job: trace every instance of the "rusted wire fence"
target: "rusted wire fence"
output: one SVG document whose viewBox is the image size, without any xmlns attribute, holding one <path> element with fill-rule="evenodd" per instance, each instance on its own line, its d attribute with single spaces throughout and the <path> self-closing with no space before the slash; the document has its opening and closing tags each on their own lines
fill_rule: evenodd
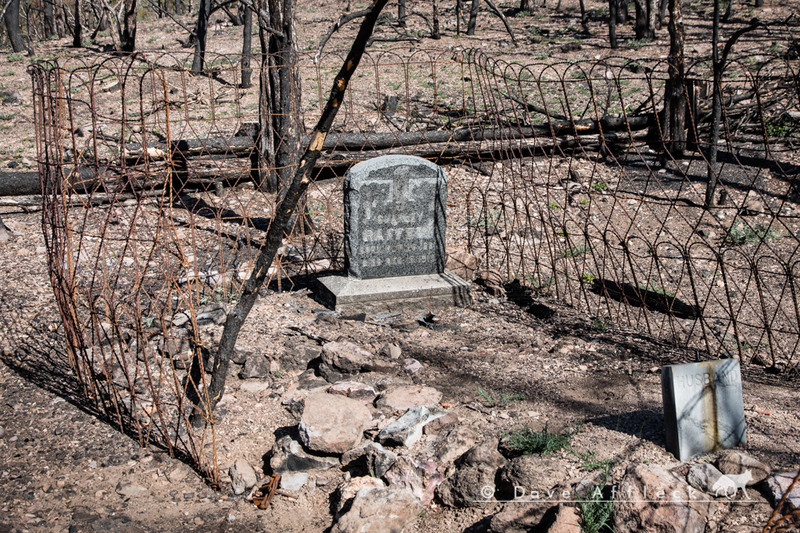
<svg viewBox="0 0 800 533">
<path fill-rule="evenodd" d="M 660 124 L 667 64 L 611 59 L 588 63 L 512 64 L 466 50 L 448 54 L 385 52 L 366 55 L 350 88 L 304 203 L 304 216 L 290 229 L 270 277 L 279 288 L 290 287 L 295 277 L 339 268 L 343 264 L 341 179 L 352 163 L 386 153 L 418 154 L 445 166 L 449 177 L 447 250 L 468 252 L 478 257 L 482 269 L 535 295 L 549 295 L 590 314 L 598 328 L 629 326 L 715 356 L 731 356 L 786 372 L 797 372 L 799 338 L 797 194 L 800 93 L 797 61 L 778 57 L 731 63 L 723 83 L 724 125 L 718 167 L 722 205 L 704 210 L 710 102 L 702 64 L 690 68 L 687 156 L 676 160 L 666 150 Z M 276 168 L 257 168 L 264 155 L 258 152 L 259 90 L 240 88 L 239 57 L 208 55 L 208 75 L 191 75 L 189 54 L 152 53 L 126 58 L 74 59 L 32 66 L 45 224 L 52 279 L 69 346 L 72 367 L 88 398 L 142 440 L 188 455 L 213 483 L 218 477 L 213 419 L 196 428 L 188 420 L 195 407 L 206 405 L 207 375 L 228 306 L 249 274 L 274 210 L 276 196 L 257 184 Z M 314 124 L 327 98 L 328 86 L 342 58 L 326 55 L 317 63 L 301 57 L 302 94 L 296 123 Z"/>
</svg>

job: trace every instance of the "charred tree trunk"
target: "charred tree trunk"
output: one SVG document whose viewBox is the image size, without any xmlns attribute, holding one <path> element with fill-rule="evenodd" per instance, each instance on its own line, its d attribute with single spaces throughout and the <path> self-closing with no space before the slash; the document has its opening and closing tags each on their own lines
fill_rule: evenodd
<svg viewBox="0 0 800 533">
<path fill-rule="evenodd" d="M 668 154 L 675 158 L 681 158 L 686 148 L 686 126 L 685 122 L 687 105 L 684 52 L 684 27 L 682 17 L 682 0 L 669 0 L 669 8 L 670 16 L 668 26 L 670 37 L 670 45 L 668 74 L 669 76 L 665 88 L 665 98 L 663 128 L 663 137 L 666 142 L 664 158 L 666 160 Z"/>
<path fill-rule="evenodd" d="M 624 24 L 628 22 L 629 18 L 629 9 L 628 0 L 617 0 L 617 24 Z"/>
<path fill-rule="evenodd" d="M 250 88 L 252 85 L 251 79 L 252 75 L 251 62 L 252 38 L 252 10 L 244 5 L 240 6 L 243 26 L 243 40 L 241 64 L 241 88 Z"/>
<path fill-rule="evenodd" d="M 635 16 L 634 31 L 636 39 L 646 41 L 650 41 L 655 38 L 654 23 L 654 14 L 651 13 L 651 7 L 653 4 L 653 0 L 634 0 L 635 10 Z"/>
<path fill-rule="evenodd" d="M 474 35 L 475 33 L 479 8 L 480 0 L 472 0 L 468 25 L 467 31 L 467 35 Z"/>
<path fill-rule="evenodd" d="M 4 20 L 7 33 L 12 46 L 13 51 L 17 53 L 25 51 L 25 42 L 22 36 L 19 23 L 20 0 L 11 0 L 4 16 Z"/>
<path fill-rule="evenodd" d="M 618 0 L 609 0 L 609 42 L 612 49 L 617 49 L 619 45 L 618 44 L 616 29 L 617 19 L 618 15 L 617 11 L 618 4 Z"/>
<path fill-rule="evenodd" d="M 585 0 L 579 0 L 579 5 L 581 16 L 581 20 L 582 32 L 588 35 L 589 33 L 588 21 L 588 17 L 585 4 Z"/>
<path fill-rule="evenodd" d="M 259 35 L 262 48 L 262 65 L 260 75 L 260 122 L 257 140 L 257 182 L 262 190 L 269 192 L 279 192 L 286 184 L 293 171 L 293 167 L 299 156 L 302 125 L 299 116 L 301 90 L 297 65 L 298 55 L 293 10 L 293 0 L 268 0 L 271 31 L 269 35 L 261 22 Z"/>
<path fill-rule="evenodd" d="M 438 0 L 432 0 L 432 33 L 431 35 L 432 39 L 437 39 L 437 40 L 441 38 L 440 30 L 439 11 Z"/>
<path fill-rule="evenodd" d="M 72 46 L 78 48 L 82 46 L 82 35 L 81 12 L 81 7 L 80 0 L 75 0 L 75 4 L 73 32 L 73 41 Z"/>
<path fill-rule="evenodd" d="M 406 0 L 398 0 L 398 24 L 403 27 L 405 27 L 407 14 L 406 11 Z"/>
<path fill-rule="evenodd" d="M 657 23 L 657 28 L 660 29 L 662 28 L 664 24 L 668 24 L 669 6 L 669 0 L 660 0 L 659 5 L 659 9 Z"/>
<path fill-rule="evenodd" d="M 120 37 L 120 51 L 124 53 L 130 53 L 134 52 L 137 27 L 137 0 L 126 0 L 124 13 L 123 28 Z"/>
<path fill-rule="evenodd" d="M 712 127 L 710 143 L 707 152 L 707 183 L 704 204 L 707 209 L 716 205 L 715 199 L 718 177 L 717 171 L 718 167 L 717 163 L 718 145 L 720 133 L 721 111 L 721 86 L 720 88 L 722 66 L 720 60 L 718 47 L 719 43 L 720 7 L 720 0 L 714 0 L 712 39 L 713 86 L 712 91 Z"/>
<path fill-rule="evenodd" d="M 46 38 L 51 38 L 57 35 L 57 31 L 55 19 L 54 4 L 53 0 L 44 0 L 43 5 L 44 29 L 44 34 Z"/>
<path fill-rule="evenodd" d="M 210 16 L 211 0 L 200 0 L 197 23 L 195 30 L 195 51 L 192 66 L 192 71 L 198 73 L 203 71 L 207 36 L 208 22 Z"/>
</svg>

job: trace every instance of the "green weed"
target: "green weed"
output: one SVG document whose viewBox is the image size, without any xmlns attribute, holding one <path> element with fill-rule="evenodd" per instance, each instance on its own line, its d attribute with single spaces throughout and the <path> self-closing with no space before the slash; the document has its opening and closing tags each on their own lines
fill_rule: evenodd
<svg viewBox="0 0 800 533">
<path fill-rule="evenodd" d="M 535 454 L 547 455 L 546 454 L 569 448 L 571 444 L 573 433 L 549 433 L 547 423 L 541 431 L 533 431 L 530 427 L 526 426 L 511 433 L 508 437 L 509 446 L 526 455 Z"/>
<path fill-rule="evenodd" d="M 772 240 L 777 240 L 783 237 L 781 232 L 760 224 L 753 226 L 740 222 L 728 229 L 725 243 L 732 245 L 739 245 L 757 243 Z"/>
<path fill-rule="evenodd" d="M 563 252 L 563 256 L 567 258 L 572 258 L 577 257 L 583 254 L 588 252 L 591 248 L 585 244 L 581 244 L 579 245 L 573 246 L 569 248 Z"/>
<path fill-rule="evenodd" d="M 591 188 L 597 192 L 601 192 L 607 190 L 608 186 L 604 181 L 600 180 L 591 185 Z"/>
<path fill-rule="evenodd" d="M 478 385 L 477 390 L 481 402 L 487 407 L 493 408 L 491 407 L 505 406 L 511 403 L 519 401 L 523 401 L 527 398 L 525 396 L 517 393 L 510 393 L 501 389 L 497 392 L 484 389 Z"/>
<path fill-rule="evenodd" d="M 593 451 L 578 453 L 577 455 L 581 460 L 581 468 L 588 471 L 602 470 L 607 474 L 616 463 L 616 460 L 612 459 L 598 459 Z"/>
<path fill-rule="evenodd" d="M 595 277 L 592 273 L 586 272 L 581 275 L 580 280 L 583 283 L 592 283 L 595 279 Z"/>
<path fill-rule="evenodd" d="M 794 128 L 792 122 L 788 120 L 780 120 L 775 122 L 767 121 L 765 125 L 767 136 L 774 137 L 786 138 L 791 136 Z"/>
<path fill-rule="evenodd" d="M 582 533 L 609 533 L 613 532 L 612 522 L 613 510 L 613 500 L 604 498 L 601 486 L 598 485 L 593 488 L 588 498 L 579 500 L 578 505 L 581 515 L 581 529 Z M 608 475 L 603 475 L 600 482 L 604 485 Z"/>
</svg>

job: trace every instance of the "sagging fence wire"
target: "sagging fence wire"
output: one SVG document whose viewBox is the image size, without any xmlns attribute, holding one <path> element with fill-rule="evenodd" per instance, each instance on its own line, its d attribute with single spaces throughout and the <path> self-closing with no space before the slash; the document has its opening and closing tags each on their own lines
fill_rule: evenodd
<svg viewBox="0 0 800 533">
<path fill-rule="evenodd" d="M 350 165 L 386 153 L 413 153 L 445 166 L 449 175 L 447 249 L 476 255 L 482 271 L 535 296 L 551 296 L 589 314 L 600 327 L 622 326 L 705 352 L 708 357 L 735 357 L 783 372 L 797 372 L 798 320 L 797 181 L 800 104 L 797 61 L 776 57 L 757 63 L 733 61 L 724 82 L 724 129 L 717 171 L 721 182 L 717 207 L 705 209 L 709 123 L 707 79 L 692 78 L 687 86 L 689 136 L 684 157 L 671 155 L 660 124 L 667 64 L 616 59 L 589 62 L 524 64 L 503 62 L 473 50 L 445 54 L 392 52 L 367 54 L 348 90 L 299 216 L 292 223 L 269 276 L 275 288 L 290 288 L 298 277 L 342 268 L 343 262 L 342 179 Z M 283 167 L 297 163 L 280 159 L 269 148 L 291 140 L 278 137 L 264 145 L 262 123 L 272 121 L 257 88 L 242 88 L 238 56 L 208 56 L 208 75 L 191 74 L 189 53 L 151 53 L 127 57 L 58 60 L 32 67 L 38 148 L 51 279 L 64 324 L 71 365 L 88 399 L 141 440 L 189 456 L 212 483 L 219 479 L 213 416 L 197 427 L 188 422 L 193 413 L 205 411 L 209 370 L 227 311 L 250 273 L 274 211 Z M 315 123 L 325 103 L 327 86 L 342 58 L 331 54 L 316 61 L 300 57 L 297 125 Z"/>
</svg>

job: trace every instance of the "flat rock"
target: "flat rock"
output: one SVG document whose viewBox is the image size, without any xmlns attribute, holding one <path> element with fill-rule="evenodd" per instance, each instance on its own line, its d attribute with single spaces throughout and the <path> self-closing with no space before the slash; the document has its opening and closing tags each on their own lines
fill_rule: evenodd
<svg viewBox="0 0 800 533">
<path fill-rule="evenodd" d="M 442 474 L 438 472 L 436 463 L 429 461 L 413 459 L 402 455 L 385 474 L 385 478 L 390 486 L 400 486 L 409 490 L 422 505 L 427 507 L 433 500 L 435 491 L 444 479 Z"/>
<path fill-rule="evenodd" d="M 520 488 L 527 494 L 534 492 L 544 493 L 565 482 L 569 477 L 569 473 L 561 464 L 560 460 L 551 456 L 525 455 L 513 458 L 503 467 L 498 478 L 498 490 L 504 499 L 511 499 L 521 493 Z"/>
<path fill-rule="evenodd" d="M 712 465 L 707 463 L 699 463 L 691 466 L 687 475 L 687 481 L 692 487 L 705 492 L 709 492 L 713 494 L 712 487 L 717 486 L 723 476 L 722 472 Z"/>
<path fill-rule="evenodd" d="M 552 506 L 551 502 L 537 501 L 535 502 L 515 502 L 507 503 L 501 511 L 492 516 L 489 525 L 489 530 L 494 533 L 527 533 L 536 529 L 546 512 Z"/>
<path fill-rule="evenodd" d="M 478 267 L 478 258 L 470 253 L 455 251 L 457 252 L 449 252 L 447 256 L 446 269 L 452 272 L 463 279 L 469 282 L 473 281 L 475 277 L 475 273 Z"/>
<path fill-rule="evenodd" d="M 368 408 L 361 402 L 340 395 L 323 393 L 311 394 L 306 398 L 302 416 L 298 428 L 302 442 L 311 450 L 319 452 L 341 454 L 356 446 L 362 440 L 364 431 L 371 425 L 372 417 Z"/>
<path fill-rule="evenodd" d="M 310 453 L 303 449 L 301 443 L 295 440 L 290 436 L 284 436 L 277 441 L 272 450 L 270 460 L 270 467 L 273 472 L 279 474 L 317 470 L 323 470 L 339 466 L 340 463 L 337 457 L 315 455 Z"/>
<path fill-rule="evenodd" d="M 422 508 L 420 503 L 409 490 L 396 486 L 391 486 L 387 488 L 363 488 L 357 492 L 348 509 L 341 514 L 331 529 L 331 533 L 401 533 L 417 517 Z"/>
<path fill-rule="evenodd" d="M 143 495 L 148 492 L 148 489 L 135 483 L 128 479 L 121 479 L 116 486 L 115 492 L 119 495 L 125 498 L 131 498 Z"/>
<path fill-rule="evenodd" d="M 577 507 L 559 504 L 554 521 L 547 529 L 547 533 L 580 533 L 582 532 L 580 516 Z"/>
<path fill-rule="evenodd" d="M 376 401 L 376 407 L 388 410 L 392 412 L 404 412 L 413 407 L 425 405 L 438 405 L 442 398 L 442 393 L 436 389 L 431 387 L 419 385 L 403 385 L 388 388 Z"/>
<path fill-rule="evenodd" d="M 616 531 L 644 531 L 656 533 L 678 533 L 704 531 L 706 519 L 710 509 L 706 494 L 693 491 L 689 485 L 679 477 L 658 466 L 641 464 L 629 468 L 620 483 L 614 500 L 614 522 Z"/>
<path fill-rule="evenodd" d="M 257 394 L 265 391 L 269 389 L 271 384 L 269 381 L 255 380 L 249 380 L 241 383 L 239 387 L 241 391 L 253 394 Z"/>
<path fill-rule="evenodd" d="M 374 388 L 364 383 L 353 381 L 337 381 L 328 388 L 327 392 L 331 394 L 339 394 L 354 399 L 372 403 L 377 395 L 377 394 Z"/>
<path fill-rule="evenodd" d="M 436 495 L 443 504 L 452 507 L 472 507 L 495 501 L 495 482 L 497 470 L 505 464 L 505 458 L 497 451 L 498 441 L 495 439 L 491 439 L 478 446 L 472 448 L 456 461 L 458 468 L 454 474 L 443 482 L 436 491 Z"/>
<path fill-rule="evenodd" d="M 445 415 L 445 411 L 435 407 L 429 407 L 424 405 L 410 408 L 398 419 L 385 427 L 378 433 L 377 440 L 383 445 L 412 447 L 421 437 L 424 426 L 429 422 Z"/>
<path fill-rule="evenodd" d="M 362 371 L 370 362 L 373 357 L 371 353 L 353 343 L 347 342 L 339 342 L 338 341 L 325 343 L 322 347 L 322 361 L 341 372 L 352 374 Z"/>
<path fill-rule="evenodd" d="M 433 446 L 434 456 L 439 463 L 444 465 L 451 464 L 478 443 L 480 436 L 474 429 L 466 426 L 457 426 L 439 435 Z M 426 431 L 432 425 L 446 418 L 453 413 L 449 413 L 444 417 L 436 420 L 425 426 Z"/>
<path fill-rule="evenodd" d="M 381 444 L 370 441 L 356 448 L 350 450 L 343 455 L 340 462 L 351 469 L 361 469 L 365 475 L 374 476 L 380 478 L 392 467 L 397 460 L 397 455 L 393 452 L 384 448 Z"/>
<path fill-rule="evenodd" d="M 719 471 L 728 476 L 735 475 L 746 475 L 749 471 L 751 478 L 745 486 L 751 486 L 762 481 L 767 478 L 771 472 L 771 468 L 764 463 L 738 450 L 724 450 L 720 455 L 717 461 L 717 467 Z"/>
<path fill-rule="evenodd" d="M 307 472 L 297 472 L 299 473 L 283 474 L 280 479 L 280 488 L 289 491 L 298 491 L 302 489 L 302 487 L 306 485 L 309 477 Z"/>
<path fill-rule="evenodd" d="M 239 379 L 263 379 L 269 375 L 269 360 L 262 354 L 252 354 L 247 359 L 242 369 L 239 373 Z"/>
<path fill-rule="evenodd" d="M 229 469 L 229 475 L 231 479 L 232 488 L 235 494 L 240 495 L 244 493 L 247 490 L 255 486 L 258 480 L 256 473 L 252 466 L 245 459 L 237 459 Z"/>
<path fill-rule="evenodd" d="M 772 474 L 766 478 L 767 493 L 773 505 L 776 506 L 782 497 L 788 490 L 795 477 L 798 475 L 798 470 L 791 472 L 785 472 Z M 784 507 L 784 512 L 790 512 L 800 508 L 800 483 L 797 483 L 792 491 L 787 495 Z"/>
<path fill-rule="evenodd" d="M 338 517 L 342 511 L 349 509 L 355 496 L 363 489 L 367 490 L 380 489 L 386 488 L 386 484 L 379 478 L 370 476 L 365 476 L 361 477 L 355 477 L 346 482 L 341 484 L 336 490 L 333 496 L 334 514 Z"/>
<path fill-rule="evenodd" d="M 308 368 L 309 362 L 321 356 L 322 349 L 319 345 L 310 343 L 303 342 L 298 344 L 288 345 L 285 348 L 283 353 L 279 359 L 283 368 L 295 370 L 304 370 Z"/>
</svg>

